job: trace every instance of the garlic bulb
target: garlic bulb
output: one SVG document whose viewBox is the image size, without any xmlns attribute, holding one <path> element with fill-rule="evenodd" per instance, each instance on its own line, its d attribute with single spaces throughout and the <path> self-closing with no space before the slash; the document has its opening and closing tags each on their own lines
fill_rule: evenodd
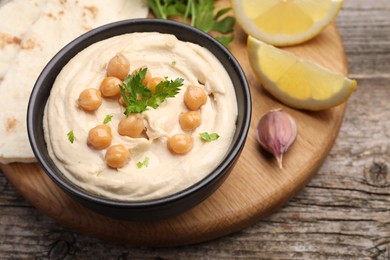
<svg viewBox="0 0 390 260">
<path fill-rule="evenodd" d="M 282 111 L 282 109 L 276 109 L 270 111 L 264 115 L 263 115 L 258 124 L 256 133 L 258 141 L 263 148 L 274 155 L 278 163 L 280 168 L 282 168 L 282 161 L 283 155 L 295 141 L 297 134 L 297 125 L 294 119 L 286 112 Z"/>
</svg>

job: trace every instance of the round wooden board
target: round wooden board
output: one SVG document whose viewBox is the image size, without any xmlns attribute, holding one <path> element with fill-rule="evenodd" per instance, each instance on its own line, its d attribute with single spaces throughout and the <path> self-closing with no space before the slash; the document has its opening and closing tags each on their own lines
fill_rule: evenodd
<svg viewBox="0 0 390 260">
<path fill-rule="evenodd" d="M 293 196 L 311 179 L 323 162 L 336 139 L 345 111 L 345 104 L 335 108 L 320 112 L 308 112 L 295 110 L 284 106 L 270 96 L 261 88 L 250 67 L 246 50 L 246 36 L 237 25 L 235 32 L 235 42 L 229 47 L 246 73 L 251 89 L 253 108 L 251 127 L 245 147 L 239 160 L 231 174 L 220 188 L 208 199 L 194 208 L 177 217 L 151 222 L 130 222 L 113 219 L 99 215 L 87 209 L 62 192 L 45 174 L 38 164 L 26 164 L 18 163 L 0 166 L 5 175 L 21 194 L 37 208 L 66 227 L 78 232 L 95 236 L 101 238 L 134 245 L 151 246 L 174 246 L 201 242 L 222 236 L 239 230 L 257 222 L 263 217 L 277 209 Z M 299 133 L 295 143 L 284 157 L 283 169 L 279 169 L 274 159 L 260 148 L 255 139 L 255 128 L 259 118 L 266 112 L 281 106 L 297 120 Z M 290 51 L 337 71 L 347 74 L 347 65 L 343 44 L 335 26 L 332 24 L 313 40 L 301 45 L 287 48 Z"/>
</svg>

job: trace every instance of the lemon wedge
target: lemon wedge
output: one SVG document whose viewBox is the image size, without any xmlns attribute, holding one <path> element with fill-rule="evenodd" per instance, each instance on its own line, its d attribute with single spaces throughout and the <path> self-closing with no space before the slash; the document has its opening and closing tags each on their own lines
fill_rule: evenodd
<svg viewBox="0 0 390 260">
<path fill-rule="evenodd" d="M 304 42 L 316 36 L 329 24 L 336 18 L 338 13 L 342 6 L 343 0 L 232 0 L 232 5 L 236 18 L 238 22 L 246 33 L 269 44 L 277 46 L 285 46 L 297 44 Z"/>
<path fill-rule="evenodd" d="M 345 102 L 356 88 L 357 82 L 346 77 L 342 74 L 331 70 L 297 56 L 291 53 L 267 44 L 254 38 L 249 35 L 247 47 L 250 63 L 256 75 L 265 89 L 281 102 L 294 108 L 310 110 L 316 111 L 330 108 Z"/>
</svg>

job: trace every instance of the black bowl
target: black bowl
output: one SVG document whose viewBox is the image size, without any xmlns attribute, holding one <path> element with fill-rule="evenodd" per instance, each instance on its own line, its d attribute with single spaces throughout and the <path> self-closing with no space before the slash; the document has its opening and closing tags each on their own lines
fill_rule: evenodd
<svg viewBox="0 0 390 260">
<path fill-rule="evenodd" d="M 137 221 L 144 220 L 155 220 L 176 215 L 193 207 L 205 199 L 219 187 L 231 171 L 243 148 L 249 128 L 251 115 L 251 103 L 250 92 L 245 75 L 237 61 L 227 49 L 213 38 L 199 30 L 181 23 L 166 20 L 150 19 L 133 19 L 109 24 L 90 31 L 77 38 L 66 46 L 54 56 L 44 69 L 37 80 L 33 89 L 28 106 L 27 121 L 29 140 L 36 158 L 46 173 L 58 186 L 72 197 L 90 209 L 107 216 L 120 219 Z M 79 52 L 93 43 L 118 35 L 133 32 L 157 32 L 173 34 L 180 40 L 192 42 L 204 47 L 211 51 L 222 63 L 230 76 L 234 86 L 238 105 L 238 115 L 234 137 L 227 153 L 220 164 L 202 180 L 188 188 L 175 194 L 158 199 L 138 202 L 115 201 L 88 192 L 80 188 L 68 180 L 55 165 L 49 156 L 44 137 L 42 121 L 45 106 L 55 79 L 65 64 Z"/>
</svg>

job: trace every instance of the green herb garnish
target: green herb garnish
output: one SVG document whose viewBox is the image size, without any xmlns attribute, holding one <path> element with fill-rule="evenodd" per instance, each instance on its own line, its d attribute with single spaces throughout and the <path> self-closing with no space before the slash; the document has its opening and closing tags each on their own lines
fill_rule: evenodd
<svg viewBox="0 0 390 260">
<path fill-rule="evenodd" d="M 229 35 L 215 38 L 226 46 L 229 43 L 233 40 L 232 34 L 235 23 L 235 18 L 232 16 L 226 15 L 231 9 L 230 7 L 221 9 L 215 13 L 215 5 L 214 0 L 147 0 L 148 5 L 157 18 L 168 19 L 176 17 L 182 17 L 183 22 L 188 22 L 192 26 L 197 28 L 207 33 L 214 31 L 224 35 Z"/>
<path fill-rule="evenodd" d="M 149 164 L 149 157 L 145 157 L 143 161 L 137 162 L 136 166 L 138 167 L 136 168 L 141 168 L 145 166 L 146 168 Z"/>
<path fill-rule="evenodd" d="M 207 132 L 202 132 L 204 133 L 200 133 L 200 137 L 203 142 L 209 142 L 217 140 L 220 136 L 216 133 L 210 133 L 210 134 Z"/>
<path fill-rule="evenodd" d="M 147 109 L 147 107 L 151 107 L 155 109 L 167 98 L 173 97 L 179 93 L 180 88 L 183 84 L 184 79 L 178 78 L 173 81 L 165 79 L 158 84 L 155 89 L 153 96 L 151 90 L 142 84 L 142 82 L 145 77 L 148 68 L 143 68 L 138 71 L 133 75 L 128 75 L 120 86 L 121 94 L 126 106 L 124 114 L 128 115 L 132 113 L 141 113 Z"/>
<path fill-rule="evenodd" d="M 72 145 L 75 139 L 74 133 L 72 129 L 71 132 L 70 130 L 67 134 L 68 138 L 68 140 L 72 143 Z"/>
<path fill-rule="evenodd" d="M 176 61 L 175 60 L 171 62 L 171 65 L 174 67 L 176 65 Z"/>
<path fill-rule="evenodd" d="M 109 123 L 112 119 L 113 115 L 106 115 L 106 116 L 103 121 L 103 124 L 105 124 Z"/>
</svg>

